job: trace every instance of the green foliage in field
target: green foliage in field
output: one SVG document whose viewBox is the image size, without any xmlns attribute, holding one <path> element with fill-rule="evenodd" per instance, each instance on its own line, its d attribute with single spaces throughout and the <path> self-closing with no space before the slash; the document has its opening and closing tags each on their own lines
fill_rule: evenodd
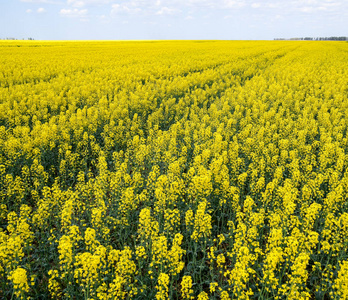
<svg viewBox="0 0 348 300">
<path fill-rule="evenodd" d="M 348 137 L 348 44 L 337 42 L 238 42 L 218 41 L 196 42 L 13 42 L 0 42 L 0 298 L 5 299 L 201 299 L 348 299 Z"/>
</svg>

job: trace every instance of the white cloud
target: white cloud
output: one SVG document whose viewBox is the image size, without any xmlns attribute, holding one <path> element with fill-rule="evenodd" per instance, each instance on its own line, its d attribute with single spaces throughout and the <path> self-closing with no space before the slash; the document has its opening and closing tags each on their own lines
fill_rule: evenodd
<svg viewBox="0 0 348 300">
<path fill-rule="evenodd" d="M 292 1 L 293 9 L 294 10 L 303 13 L 310 14 L 318 12 L 332 12 L 337 11 L 337 13 L 340 9 L 340 6 L 342 6 L 342 1 L 328 0 L 324 0 L 320 1 L 316 0 L 299 0 L 295 1 Z"/>
<path fill-rule="evenodd" d="M 180 12 L 178 9 L 171 8 L 167 7 L 163 7 L 155 13 L 158 15 L 172 15 L 177 13 Z"/>
<path fill-rule="evenodd" d="M 85 6 L 94 5 L 102 5 L 109 4 L 117 1 L 114 0 L 68 0 L 66 1 L 67 5 L 74 7 L 80 8 Z"/>
<path fill-rule="evenodd" d="M 251 6 L 253 8 L 260 8 L 261 7 L 261 3 L 252 3 Z"/>
<path fill-rule="evenodd" d="M 233 1 L 231 0 L 166 0 L 121 0 L 122 2 L 112 4 L 111 14 L 131 14 L 156 15 L 161 16 L 170 15 L 174 15 L 186 10 L 189 8 L 200 8 L 204 9 L 217 8 L 231 8 L 240 7 L 244 5 L 244 1 L 240 0 Z M 79 0 L 67 0 L 74 2 Z M 85 2 L 89 1 L 90 2 L 94 0 L 85 0 Z"/>
<path fill-rule="evenodd" d="M 187 1 L 181 1 L 182 5 L 187 5 L 191 7 L 203 8 L 214 9 L 234 9 L 243 7 L 247 5 L 249 1 L 245 0 L 215 0 L 217 1 L 209 0 L 189 0 Z"/>
<path fill-rule="evenodd" d="M 303 6 L 305 7 L 300 7 L 299 10 L 300 12 L 307 13 L 313 13 L 316 9 L 314 7 L 308 6 Z"/>
<path fill-rule="evenodd" d="M 110 23 L 111 19 L 110 16 L 106 15 L 102 14 L 104 15 L 99 15 L 95 16 L 97 17 L 97 19 L 101 22 L 99 23 L 106 24 Z"/>
<path fill-rule="evenodd" d="M 37 9 L 37 13 L 45 13 L 46 11 L 46 9 L 41 7 Z"/>
<path fill-rule="evenodd" d="M 149 25 L 154 26 L 158 25 L 158 23 L 153 21 L 147 21 L 142 23 Z"/>
<path fill-rule="evenodd" d="M 263 38 L 300 36 L 309 35 L 346 35 L 344 31 L 347 27 L 348 13 L 348 0 L 13 0 L 21 3 L 23 13 L 29 16 L 37 15 L 37 11 L 40 6 L 49 12 L 53 11 L 51 3 L 61 3 L 54 9 L 61 18 L 79 20 L 88 20 L 98 22 L 86 33 L 87 37 L 89 32 L 96 34 L 102 28 L 101 37 L 134 38 L 147 36 L 160 38 L 171 37 L 182 37 L 221 38 L 225 36 L 236 38 Z M 114 30 L 113 26 L 104 26 L 103 23 L 114 22 L 127 22 L 132 26 L 123 26 L 124 30 Z M 168 20 L 166 16 L 188 21 L 171 23 L 178 25 L 172 30 L 166 30 Z M 315 29 L 318 24 L 323 27 L 319 30 Z M 150 22 L 157 22 L 156 29 Z M 255 30 L 248 30 L 249 23 Z M 71 27 L 71 34 L 76 30 Z M 69 21 L 66 26 L 70 26 Z"/>
<path fill-rule="evenodd" d="M 219 1 L 205 0 L 188 0 L 187 3 L 187 5 L 195 7 L 216 7 Z M 220 1 L 221 3 L 221 0 Z"/>
<path fill-rule="evenodd" d="M 112 4 L 112 8 L 111 13 L 113 15 L 117 14 L 126 15 L 142 14 L 143 15 L 154 15 L 163 16 L 174 15 L 181 12 L 179 8 L 183 7 L 184 3 L 182 3 L 177 0 L 172 1 L 166 0 L 132 0 L 124 2 Z"/>
<path fill-rule="evenodd" d="M 59 1 L 49 0 L 19 0 L 22 2 L 26 3 L 41 4 L 61 4 L 63 3 Z"/>
<path fill-rule="evenodd" d="M 230 1 L 235 3 L 241 7 L 247 5 L 255 9 L 261 9 L 264 11 L 268 10 L 273 10 L 278 12 L 282 14 L 292 14 L 301 13 L 310 14 L 320 12 L 330 12 L 337 11 L 344 4 L 343 0 L 293 0 L 289 1 L 281 0 L 249 1 L 243 1 Z"/>
<path fill-rule="evenodd" d="M 85 1 L 72 0 L 68 0 L 67 3 L 69 5 L 70 5 L 74 7 L 81 7 L 85 6 L 86 2 L 85 4 Z"/>
<path fill-rule="evenodd" d="M 343 9 L 343 0 L 98 0 L 67 0 L 69 6 L 78 8 L 105 3 L 111 4 L 111 15 L 118 15 L 116 14 L 127 15 L 141 14 L 144 16 L 154 16 L 175 15 L 181 12 L 186 12 L 194 18 L 198 12 L 207 11 L 211 12 L 224 10 L 229 11 L 228 14 L 234 13 L 241 10 L 246 7 L 257 13 L 271 13 L 273 16 L 277 14 L 283 16 L 300 14 L 336 12 Z"/>
<path fill-rule="evenodd" d="M 245 1 L 240 1 L 224 0 L 222 4 L 223 7 L 226 8 L 240 8 L 246 5 Z"/>
<path fill-rule="evenodd" d="M 140 13 L 142 10 L 142 8 L 134 2 L 127 2 L 129 3 L 117 4 L 113 4 L 112 7 L 111 13 L 114 14 L 133 14 Z"/>
<path fill-rule="evenodd" d="M 61 8 L 60 13 L 62 16 L 71 17 L 85 17 L 87 15 L 88 11 L 87 9 L 80 9 L 74 8 L 76 9 L 62 9 Z"/>
</svg>

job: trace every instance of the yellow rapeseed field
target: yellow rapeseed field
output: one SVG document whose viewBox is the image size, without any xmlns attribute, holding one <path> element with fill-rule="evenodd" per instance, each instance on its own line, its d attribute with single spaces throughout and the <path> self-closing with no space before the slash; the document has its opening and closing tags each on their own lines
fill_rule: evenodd
<svg viewBox="0 0 348 300">
<path fill-rule="evenodd" d="M 150 41 L 128 42 L 66 42 L 0 41 L 0 299 L 7 299 L 224 299 L 348 299 L 348 42 L 266 41 Z"/>
</svg>

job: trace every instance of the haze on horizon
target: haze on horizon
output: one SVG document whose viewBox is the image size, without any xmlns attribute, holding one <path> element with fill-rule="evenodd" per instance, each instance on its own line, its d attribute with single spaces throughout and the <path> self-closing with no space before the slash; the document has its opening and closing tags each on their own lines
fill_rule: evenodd
<svg viewBox="0 0 348 300">
<path fill-rule="evenodd" d="M 288 38 L 295 37 L 348 36 L 348 1 L 344 0 L 228 0 L 1 0 L 0 5 L 0 38 L 13 37 L 19 39 L 32 37 L 37 40 L 126 40 L 169 39 L 248 39 L 252 40 L 259 39 Z"/>
</svg>

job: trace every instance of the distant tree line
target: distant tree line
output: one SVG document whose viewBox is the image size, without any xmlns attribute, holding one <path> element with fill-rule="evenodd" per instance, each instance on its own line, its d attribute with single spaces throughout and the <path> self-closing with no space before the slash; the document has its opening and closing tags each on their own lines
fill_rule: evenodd
<svg viewBox="0 0 348 300">
<path fill-rule="evenodd" d="M 337 37 L 333 36 L 335 37 L 310 37 L 292 38 L 288 39 L 282 38 L 276 38 L 273 40 L 308 40 L 325 41 L 348 41 L 348 37 L 344 36 Z"/>
<path fill-rule="evenodd" d="M 0 40 L 26 40 L 23 38 L 24 39 L 19 39 L 11 37 L 8 37 L 4 38 L 0 38 Z M 35 39 L 30 37 L 28 38 L 26 39 L 28 40 L 33 40 Z"/>
</svg>

